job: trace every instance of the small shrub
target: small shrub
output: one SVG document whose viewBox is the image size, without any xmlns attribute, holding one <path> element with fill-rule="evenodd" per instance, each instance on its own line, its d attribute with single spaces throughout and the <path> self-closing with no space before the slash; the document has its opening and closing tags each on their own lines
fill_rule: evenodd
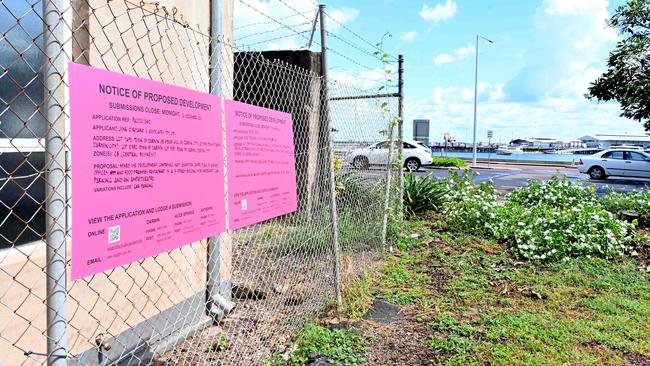
<svg viewBox="0 0 650 366">
<path fill-rule="evenodd" d="M 477 189 L 492 191 L 491 184 L 490 182 L 486 182 L 477 186 L 474 182 L 477 173 L 471 172 L 467 172 L 462 174 L 452 171 L 443 179 L 441 181 L 446 189 L 446 193 L 442 202 L 446 205 L 464 201 L 471 192 Z"/>
<path fill-rule="evenodd" d="M 635 191 L 626 193 L 612 192 L 602 196 L 597 201 L 607 210 L 616 215 L 623 211 L 632 211 L 637 213 L 647 221 L 650 216 L 650 191 L 646 190 L 642 191 Z"/>
<path fill-rule="evenodd" d="M 570 183 L 566 179 L 554 178 L 546 182 L 530 181 L 527 187 L 517 189 L 507 197 L 505 204 L 497 203 L 498 196 L 490 183 L 474 184 L 468 175 L 450 175 L 446 182 L 450 192 L 445 196 L 445 205 L 443 210 L 447 227 L 457 231 L 491 236 L 510 245 L 514 253 L 524 258 L 539 262 L 547 262 L 567 259 L 573 257 L 591 257 L 612 258 L 619 257 L 631 251 L 639 239 L 635 238 L 635 225 L 618 220 L 615 214 L 609 211 L 623 207 L 637 207 L 646 204 L 645 198 L 634 197 L 614 196 L 599 201 L 596 197 L 594 188 Z"/>
<path fill-rule="evenodd" d="M 629 252 L 635 244 L 634 225 L 617 220 L 615 216 L 598 205 L 587 205 L 583 204 L 561 210 L 554 206 L 544 205 L 525 207 L 513 204 L 503 206 L 502 211 L 490 226 L 491 231 L 496 238 L 505 241 L 510 244 L 514 252 L 524 258 L 535 261 L 544 262 L 563 260 L 573 257 L 593 257 L 612 258 L 619 257 Z"/>
<path fill-rule="evenodd" d="M 559 208 L 563 208 L 572 207 L 581 203 L 595 203 L 595 187 L 585 187 L 578 183 L 571 183 L 565 178 L 559 178 L 555 176 L 546 181 L 530 180 L 527 186 L 515 189 L 507 198 L 508 202 L 518 204 L 527 207 L 539 205 L 550 205 Z"/>
<path fill-rule="evenodd" d="M 445 197 L 445 201 L 443 211 L 445 215 L 445 221 L 449 228 L 465 232 L 476 233 L 487 233 L 491 222 L 496 218 L 496 211 L 499 207 L 497 200 L 499 195 L 494 189 L 491 182 L 487 181 L 475 186 L 473 182 L 474 175 L 468 174 L 462 176 L 456 175 L 452 175 L 447 179 L 449 191 Z"/>
<path fill-rule="evenodd" d="M 468 163 L 464 160 L 460 158 L 452 157 L 432 157 L 432 161 L 431 165 L 441 167 L 451 167 L 464 168 L 468 166 Z"/>
<path fill-rule="evenodd" d="M 439 211 L 441 208 L 441 204 L 446 193 L 445 182 L 441 180 L 437 180 L 434 176 L 430 175 L 419 177 L 412 174 L 407 174 L 404 178 L 404 194 L 403 198 L 405 214 L 411 217 L 424 212 L 431 211 Z"/>
</svg>

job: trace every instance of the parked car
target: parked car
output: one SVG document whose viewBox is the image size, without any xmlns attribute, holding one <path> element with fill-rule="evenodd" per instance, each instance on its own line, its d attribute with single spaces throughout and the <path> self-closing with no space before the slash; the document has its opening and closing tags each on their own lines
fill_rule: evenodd
<svg viewBox="0 0 650 366">
<path fill-rule="evenodd" d="M 347 157 L 347 161 L 353 165 L 357 169 L 366 169 L 372 165 L 384 165 L 388 163 L 389 147 L 389 141 L 382 141 L 363 148 L 353 150 Z M 410 171 L 417 171 L 422 165 L 428 165 L 432 163 L 431 149 L 414 140 L 403 140 L 403 166 Z M 394 149 L 398 147 L 397 142 L 395 142 Z"/>
<path fill-rule="evenodd" d="M 584 158 L 580 159 L 578 169 L 582 173 L 588 174 L 590 178 L 598 180 L 607 178 L 609 176 L 640 177 L 643 178 L 650 178 L 650 155 L 642 151 L 627 149 L 609 149 Z"/>
</svg>

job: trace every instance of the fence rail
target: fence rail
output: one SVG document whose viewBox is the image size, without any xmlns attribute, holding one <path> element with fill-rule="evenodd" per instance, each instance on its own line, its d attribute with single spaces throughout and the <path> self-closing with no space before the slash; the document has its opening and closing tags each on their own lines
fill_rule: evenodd
<svg viewBox="0 0 650 366">
<path fill-rule="evenodd" d="M 293 332 L 307 319 L 340 300 L 340 290 L 384 250 L 388 213 L 399 201 L 399 148 L 379 158 L 377 166 L 359 170 L 350 160 L 367 144 L 387 139 L 400 140 L 401 92 L 381 94 L 327 78 L 327 47 L 326 8 L 321 8 L 321 52 L 305 50 L 260 52 L 235 45 L 232 33 L 233 0 L 177 2 L 174 9 L 152 2 L 123 0 L 0 0 L 0 244 L 0 348 L 4 349 L 3 365 L 213 364 L 260 364 L 274 355 L 285 353 Z M 75 162 L 70 159 L 70 123 L 69 104 L 68 61 L 184 87 L 293 114 L 298 207 L 296 212 L 200 241 L 79 280 L 70 281 L 70 251 L 75 239 L 71 220 L 76 202 L 69 189 L 75 173 Z M 262 19 L 270 27 L 291 28 L 291 13 L 283 18 Z M 289 8 L 311 19 L 314 13 Z M 227 121 L 220 117 L 224 134 Z"/>
</svg>

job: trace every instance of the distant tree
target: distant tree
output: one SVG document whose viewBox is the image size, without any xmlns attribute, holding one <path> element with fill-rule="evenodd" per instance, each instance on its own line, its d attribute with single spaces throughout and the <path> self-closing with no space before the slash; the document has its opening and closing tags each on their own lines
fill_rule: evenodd
<svg viewBox="0 0 650 366">
<path fill-rule="evenodd" d="M 643 123 L 646 131 L 650 131 L 650 0 L 629 0 L 626 4 L 618 7 L 609 22 L 610 26 L 616 28 L 622 37 L 615 49 L 610 53 L 607 64 L 607 71 L 591 84 L 586 96 L 591 100 L 610 101 L 615 100 L 620 103 L 623 116 Z"/>
</svg>

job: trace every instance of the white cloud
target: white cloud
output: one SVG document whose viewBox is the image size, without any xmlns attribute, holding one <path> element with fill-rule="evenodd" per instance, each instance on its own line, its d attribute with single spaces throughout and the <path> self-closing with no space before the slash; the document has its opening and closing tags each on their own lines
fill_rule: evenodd
<svg viewBox="0 0 650 366">
<path fill-rule="evenodd" d="M 473 100 L 474 94 L 474 89 L 467 87 L 465 87 L 461 89 L 460 96 L 460 101 L 464 102 L 468 102 Z"/>
<path fill-rule="evenodd" d="M 305 47 L 308 41 L 308 35 L 317 7 L 312 0 L 292 0 L 289 8 L 282 0 L 247 0 L 245 4 L 235 0 L 234 16 L 235 40 L 238 46 L 252 45 L 253 48 L 262 50 L 267 49 L 282 49 L 287 45 L 291 49 Z M 337 31 L 342 25 L 353 21 L 359 16 L 359 11 L 351 7 L 328 7 L 328 13 L 335 21 L 330 20 L 327 25 L 329 31 Z M 306 32 L 300 36 L 295 33 Z M 316 43 L 319 37 L 315 37 Z"/>
<path fill-rule="evenodd" d="M 331 80 L 339 82 L 344 86 L 348 86 L 360 89 L 371 90 L 377 91 L 379 87 L 386 82 L 387 74 L 384 68 L 375 68 L 370 70 L 364 70 L 357 73 L 353 73 L 349 71 L 340 71 L 332 70 L 329 75 Z M 391 74 L 395 74 L 395 70 L 391 70 Z"/>
<path fill-rule="evenodd" d="M 269 50 L 292 50 L 299 49 L 305 45 L 299 45 L 294 38 L 285 38 L 287 39 L 283 39 L 276 41 L 268 43 L 267 48 Z"/>
<path fill-rule="evenodd" d="M 443 22 L 448 20 L 454 16 L 457 10 L 457 5 L 454 0 L 446 0 L 444 4 L 440 3 L 431 8 L 424 4 L 419 14 L 422 19 L 434 22 L 435 23 Z"/>
<path fill-rule="evenodd" d="M 607 0 L 543 0 L 541 7 L 537 9 L 535 17 L 535 34 L 531 42 L 531 49 L 527 50 L 525 56 L 525 65 L 516 76 L 505 85 L 505 93 L 511 101 L 531 102 L 557 97 L 583 99 L 589 85 L 598 75 L 597 70 L 602 69 L 608 52 L 613 46 L 618 37 L 614 29 L 607 26 L 606 21 L 610 17 Z"/>
<path fill-rule="evenodd" d="M 500 84 L 496 84 L 492 86 L 492 90 L 489 91 L 489 100 L 492 101 L 497 101 L 502 100 L 505 96 L 504 89 L 504 85 L 505 84 L 501 83 Z"/>
<path fill-rule="evenodd" d="M 344 7 L 340 9 L 333 8 L 329 11 L 329 15 L 337 22 L 332 22 L 328 23 L 327 26 L 332 30 L 338 29 L 338 24 L 335 23 L 338 22 L 343 24 L 348 23 L 356 19 L 359 14 L 359 10 L 349 7 Z M 330 28 L 333 24 L 334 28 Z"/>
<path fill-rule="evenodd" d="M 450 63 L 454 61 L 454 57 L 452 55 L 446 54 L 442 54 L 435 56 L 433 60 L 436 65 L 440 65 Z"/>
<path fill-rule="evenodd" d="M 606 104 L 594 105 L 585 100 L 580 100 L 569 98 L 549 98 L 537 103 L 517 103 L 505 101 L 498 96 L 501 85 L 489 85 L 479 97 L 478 114 L 478 135 L 480 141 L 486 141 L 486 130 L 495 130 L 495 140 L 506 143 L 513 137 L 526 137 L 548 135 L 570 139 L 576 138 L 588 133 L 635 133 L 643 134 L 643 128 L 640 123 L 619 117 L 620 110 L 616 104 Z M 449 86 L 435 88 L 429 97 L 406 102 L 405 119 L 409 121 L 415 118 L 423 118 L 430 119 L 432 128 L 430 137 L 432 141 L 442 141 L 443 133 L 449 131 L 460 141 L 471 139 L 473 115 L 473 88 L 467 87 Z M 411 123 L 405 123 L 405 137 L 412 137 Z"/>
<path fill-rule="evenodd" d="M 542 8 L 544 12 L 549 15 L 560 15 L 564 14 L 577 15 L 581 13 L 586 9 L 598 9 L 607 8 L 609 1 L 605 0 L 553 0 L 549 1 L 544 1 Z"/>
<path fill-rule="evenodd" d="M 406 41 L 413 41 L 417 37 L 418 33 L 417 31 L 410 31 L 402 35 L 401 40 Z"/>
<path fill-rule="evenodd" d="M 455 55 L 457 59 L 463 59 L 475 53 L 475 45 L 469 44 L 468 45 L 468 46 L 455 49 L 454 51 L 454 55 Z"/>
<path fill-rule="evenodd" d="M 435 105 L 465 103 L 473 103 L 474 95 L 474 88 L 472 84 L 472 87 L 461 87 L 457 86 L 439 87 L 434 88 L 432 96 L 428 99 L 428 103 Z M 503 97 L 503 84 L 492 84 L 481 81 L 478 85 L 478 95 L 479 101 L 485 102 L 492 101 L 500 101 Z"/>
<path fill-rule="evenodd" d="M 593 103 L 583 98 L 589 84 L 603 72 L 608 52 L 612 49 L 618 37 L 614 30 L 606 26 L 606 20 L 610 17 L 608 0 L 543 0 L 535 15 L 535 31 L 529 42 L 532 47 L 524 53 L 524 65 L 515 77 L 504 84 L 479 83 L 478 134 L 483 140 L 487 129 L 494 130 L 496 138 L 506 142 L 513 137 L 528 137 L 536 135 L 552 135 L 563 138 L 576 138 L 587 133 L 643 133 L 643 126 L 639 123 L 619 116 L 621 108 L 615 103 Z M 427 118 L 432 120 L 432 141 L 441 141 L 443 132 L 450 131 L 461 141 L 468 135 L 471 139 L 473 112 L 473 85 L 455 85 L 435 88 L 428 97 L 406 103 L 406 119 Z M 469 46 L 447 53 L 446 61 L 451 62 L 463 57 L 471 57 L 473 47 Z M 410 125 L 406 123 L 408 137 Z"/>
<path fill-rule="evenodd" d="M 441 65 L 463 60 L 469 56 L 475 53 L 475 46 L 470 44 L 466 47 L 461 47 L 456 49 L 450 54 L 441 54 L 434 57 L 434 64 Z"/>
</svg>

